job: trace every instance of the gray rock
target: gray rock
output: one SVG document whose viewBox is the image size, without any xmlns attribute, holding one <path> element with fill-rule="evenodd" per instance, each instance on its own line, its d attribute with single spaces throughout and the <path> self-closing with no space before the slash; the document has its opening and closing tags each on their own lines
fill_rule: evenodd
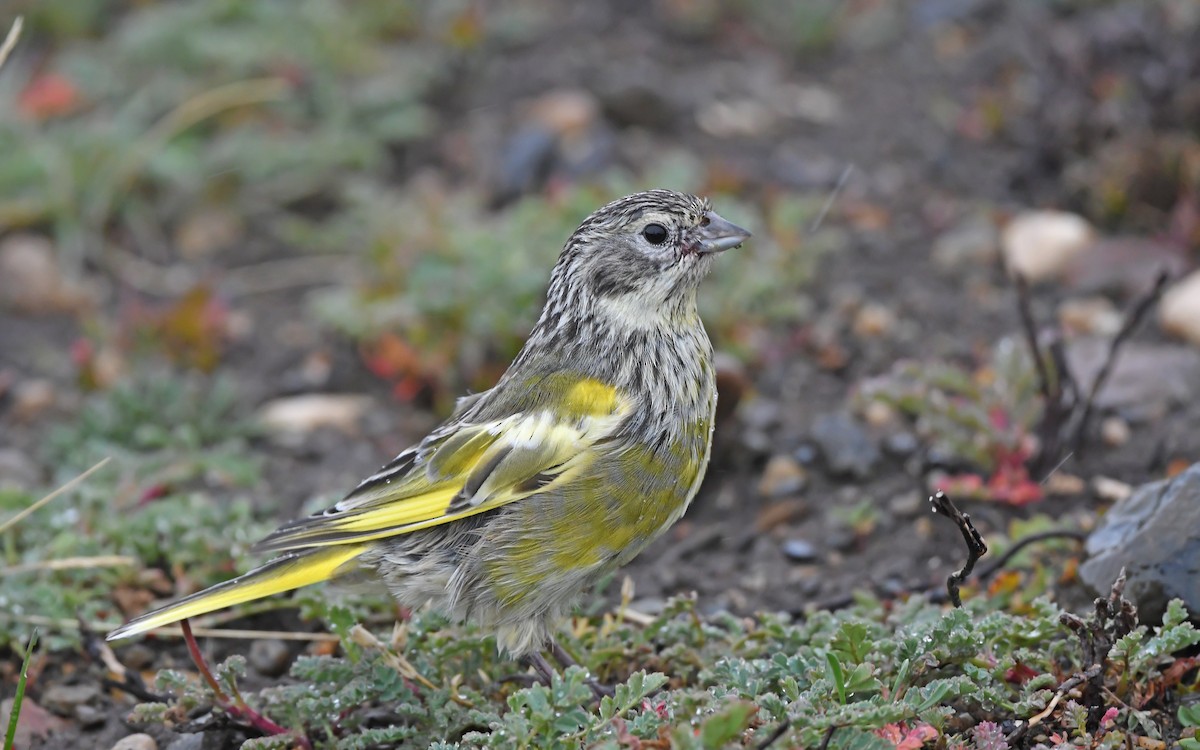
<svg viewBox="0 0 1200 750">
<path fill-rule="evenodd" d="M 43 692 L 41 702 L 45 707 L 62 715 L 69 716 L 74 714 L 77 707 L 90 702 L 99 695 L 99 689 L 95 684 L 86 684 L 74 685 L 52 685 Z"/>
<path fill-rule="evenodd" d="M 1112 409 L 1139 414 L 1156 415 L 1177 404 L 1187 403 L 1200 395 L 1200 353 L 1183 346 L 1132 341 L 1125 343 L 1119 351 L 1108 380 L 1097 396 L 1096 405 L 1099 409 Z M 1069 342 L 1065 351 L 1068 365 L 1085 392 L 1089 389 L 1107 357 L 1110 343 L 1107 339 L 1083 338 Z"/>
<path fill-rule="evenodd" d="M 880 458 L 879 448 L 860 424 L 847 414 L 838 412 L 824 415 L 818 418 L 813 426 L 811 436 L 818 446 L 830 473 L 836 476 L 854 479 L 866 478 Z"/>
<path fill-rule="evenodd" d="M 278 640 L 263 639 L 254 641 L 249 649 L 248 658 L 249 663 L 258 673 L 268 677 L 278 677 L 286 672 L 292 661 L 291 651 L 286 644 Z"/>
<path fill-rule="evenodd" d="M 1171 598 L 1181 598 L 1192 613 L 1200 614 L 1200 501 L 1200 462 L 1172 479 L 1143 485 L 1127 498 L 1115 504 L 1088 539 L 1086 547 L 1089 559 L 1078 569 L 1083 582 L 1099 593 L 1106 593 L 1123 566 L 1127 572 L 1126 595 L 1137 605 L 1143 618 L 1154 621 L 1160 618 Z"/>
</svg>

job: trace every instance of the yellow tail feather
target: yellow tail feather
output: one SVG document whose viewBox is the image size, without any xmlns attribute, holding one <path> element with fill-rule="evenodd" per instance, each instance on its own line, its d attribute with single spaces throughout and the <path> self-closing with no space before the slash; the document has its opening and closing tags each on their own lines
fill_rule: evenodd
<svg viewBox="0 0 1200 750">
<path fill-rule="evenodd" d="M 158 610 L 142 615 L 108 634 L 107 640 L 114 640 L 142 633 L 181 620 L 298 588 L 337 576 L 365 549 L 364 545 L 334 547 L 292 554 L 274 560 L 243 575 L 191 595 Z"/>
</svg>

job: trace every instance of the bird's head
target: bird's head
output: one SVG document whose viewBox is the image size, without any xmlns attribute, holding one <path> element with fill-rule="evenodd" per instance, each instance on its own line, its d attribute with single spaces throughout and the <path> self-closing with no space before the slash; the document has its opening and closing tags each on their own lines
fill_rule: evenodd
<svg viewBox="0 0 1200 750">
<path fill-rule="evenodd" d="M 628 317 L 647 316 L 648 321 L 693 302 L 697 285 L 710 270 L 715 255 L 742 244 L 752 234 L 717 215 L 707 199 L 668 190 L 652 190 L 616 199 L 587 217 L 566 244 L 552 277 L 551 298 L 557 293 L 574 299 L 587 298 L 597 307 Z"/>
</svg>

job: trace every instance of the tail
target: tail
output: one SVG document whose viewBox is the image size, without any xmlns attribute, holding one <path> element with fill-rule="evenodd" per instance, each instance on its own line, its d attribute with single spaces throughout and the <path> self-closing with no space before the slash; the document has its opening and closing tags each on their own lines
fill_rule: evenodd
<svg viewBox="0 0 1200 750">
<path fill-rule="evenodd" d="M 330 579 L 346 571 L 354 560 L 366 549 L 366 545 L 339 545 L 285 555 L 243 575 L 188 596 L 163 608 L 144 614 L 108 634 L 107 640 L 114 640 L 138 634 L 185 619 Z"/>
</svg>

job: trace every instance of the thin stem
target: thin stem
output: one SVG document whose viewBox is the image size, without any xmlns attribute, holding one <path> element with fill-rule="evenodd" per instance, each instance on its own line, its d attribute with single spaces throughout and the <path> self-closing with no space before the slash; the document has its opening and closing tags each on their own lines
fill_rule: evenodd
<svg viewBox="0 0 1200 750">
<path fill-rule="evenodd" d="M 973 525 L 968 514 L 961 512 L 947 495 L 940 491 L 930 498 L 934 511 L 948 517 L 955 522 L 961 532 L 968 551 L 968 557 L 962 569 L 949 575 L 946 582 L 946 588 L 952 604 L 956 607 L 961 607 L 960 585 L 972 572 L 976 563 L 988 550 L 982 536 Z"/>
</svg>

